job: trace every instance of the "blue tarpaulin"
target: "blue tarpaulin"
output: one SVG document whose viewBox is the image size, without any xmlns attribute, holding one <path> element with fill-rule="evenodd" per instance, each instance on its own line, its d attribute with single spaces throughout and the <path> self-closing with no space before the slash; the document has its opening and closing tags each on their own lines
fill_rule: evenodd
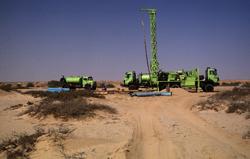
<svg viewBox="0 0 250 159">
<path fill-rule="evenodd" d="M 50 92 L 57 92 L 55 93 L 63 92 L 67 92 L 71 90 L 68 88 L 64 88 L 58 87 L 60 88 L 48 88 L 47 91 Z"/>
<path fill-rule="evenodd" d="M 172 94 L 172 92 L 135 92 L 130 95 L 132 96 L 144 97 L 149 96 L 171 96 Z"/>
</svg>

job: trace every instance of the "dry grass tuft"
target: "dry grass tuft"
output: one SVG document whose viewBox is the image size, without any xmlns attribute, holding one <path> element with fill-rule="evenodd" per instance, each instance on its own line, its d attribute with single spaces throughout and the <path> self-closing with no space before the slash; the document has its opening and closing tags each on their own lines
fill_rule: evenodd
<svg viewBox="0 0 250 159">
<path fill-rule="evenodd" d="M 51 138 L 53 142 L 60 142 L 58 141 L 63 140 L 70 134 L 74 131 L 74 129 L 70 129 L 70 128 L 64 125 L 61 125 L 57 128 L 52 128 L 48 129 L 48 133 L 47 133 L 50 138 Z"/>
<path fill-rule="evenodd" d="M 26 133 L 24 133 L 18 134 L 14 133 L 13 137 L 8 138 L 4 139 L 0 142 L 0 152 L 1 152 L 5 151 L 7 155 L 7 159 L 20 158 L 29 158 L 29 153 L 34 150 L 35 144 L 40 136 L 44 135 L 45 133 L 43 129 L 36 129 L 35 133 L 30 135 Z"/>
<path fill-rule="evenodd" d="M 0 152 L 6 152 L 7 158 L 7 159 L 22 158 L 30 158 L 29 156 L 32 151 L 35 151 L 35 146 L 38 141 L 38 138 L 44 135 L 46 135 L 61 148 L 63 148 L 61 152 L 65 157 L 69 157 L 71 156 L 65 154 L 64 149 L 63 140 L 65 140 L 74 130 L 69 128 L 65 125 L 61 125 L 57 128 L 51 128 L 46 131 L 42 128 L 38 126 L 35 130 L 35 133 L 31 134 L 23 133 L 18 134 L 14 133 L 12 137 L 7 138 L 3 139 L 0 143 Z"/>
<path fill-rule="evenodd" d="M 11 110 L 15 110 L 20 108 L 23 107 L 23 104 L 17 104 L 15 105 L 14 105 L 4 109 L 4 111 Z"/>
</svg>

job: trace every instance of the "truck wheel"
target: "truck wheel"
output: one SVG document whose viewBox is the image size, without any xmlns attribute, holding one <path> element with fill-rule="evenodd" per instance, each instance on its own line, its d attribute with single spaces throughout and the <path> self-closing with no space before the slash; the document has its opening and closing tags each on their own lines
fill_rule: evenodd
<svg viewBox="0 0 250 159">
<path fill-rule="evenodd" d="M 214 90 L 214 88 L 212 84 L 206 84 L 205 87 L 205 91 L 208 92 L 213 92 Z"/>
<path fill-rule="evenodd" d="M 69 87 L 65 79 L 63 78 L 60 79 L 61 85 L 64 89 L 65 88 L 69 88 Z"/>
<path fill-rule="evenodd" d="M 172 88 L 179 88 L 180 86 L 176 84 L 175 84 L 170 87 Z"/>
<path fill-rule="evenodd" d="M 96 90 L 96 84 L 93 84 L 91 88 L 91 90 Z"/>
<path fill-rule="evenodd" d="M 131 90 L 137 90 L 138 88 L 138 86 L 134 85 L 129 85 L 128 89 Z"/>
<path fill-rule="evenodd" d="M 203 87 L 201 87 L 204 93 L 205 92 L 206 92 L 204 85 Z"/>
<path fill-rule="evenodd" d="M 87 86 L 86 84 L 84 88 L 88 90 L 91 90 L 91 87 L 88 83 Z"/>
</svg>

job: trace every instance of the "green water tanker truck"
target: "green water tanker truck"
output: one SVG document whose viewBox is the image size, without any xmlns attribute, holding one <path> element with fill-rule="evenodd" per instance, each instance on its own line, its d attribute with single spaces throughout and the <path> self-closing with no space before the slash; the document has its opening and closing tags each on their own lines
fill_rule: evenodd
<svg viewBox="0 0 250 159">
<path fill-rule="evenodd" d="M 84 76 L 72 76 L 64 77 L 64 76 L 60 79 L 60 83 L 61 82 L 63 87 L 65 88 L 69 88 L 73 89 L 78 88 L 84 88 L 90 90 L 95 90 L 96 88 L 96 81 L 94 81 L 92 76 L 88 76 L 82 75 Z"/>
</svg>

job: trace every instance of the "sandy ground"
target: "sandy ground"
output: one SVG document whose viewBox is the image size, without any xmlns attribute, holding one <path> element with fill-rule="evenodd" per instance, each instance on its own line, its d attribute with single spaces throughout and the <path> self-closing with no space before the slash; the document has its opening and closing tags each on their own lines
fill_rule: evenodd
<svg viewBox="0 0 250 159">
<path fill-rule="evenodd" d="M 23 109 L 4 111 L 5 108 L 15 104 L 27 103 L 27 101 L 38 102 L 40 100 L 30 96 L 13 93 L 0 92 L 0 137 L 1 139 L 9 135 L 14 131 L 19 132 L 32 132 L 34 126 L 53 127 L 63 124 L 75 129 L 63 143 L 65 153 L 69 155 L 80 154 L 83 158 L 98 159 L 112 158 L 121 159 L 183 159 L 187 158 L 200 159 L 246 159 L 250 158 L 250 139 L 242 139 L 242 134 L 250 129 L 250 121 L 237 114 L 227 114 L 223 112 L 218 112 L 206 111 L 198 112 L 191 109 L 193 104 L 205 99 L 213 93 L 191 93 L 181 89 L 172 89 L 174 95 L 170 97 L 131 97 L 125 94 L 114 94 L 106 95 L 106 99 L 91 99 L 93 102 L 107 104 L 117 109 L 119 113 L 115 115 L 106 114 L 100 112 L 96 118 L 84 120 L 72 120 L 66 121 L 56 120 L 52 117 L 42 120 L 35 119 L 28 116 L 17 116 Z M 46 137 L 41 137 L 36 145 L 36 150 L 30 154 L 30 157 L 35 159 L 42 158 L 65 158 L 61 152 L 60 148 Z M 221 91 L 225 89 L 221 87 L 216 90 Z"/>
</svg>

